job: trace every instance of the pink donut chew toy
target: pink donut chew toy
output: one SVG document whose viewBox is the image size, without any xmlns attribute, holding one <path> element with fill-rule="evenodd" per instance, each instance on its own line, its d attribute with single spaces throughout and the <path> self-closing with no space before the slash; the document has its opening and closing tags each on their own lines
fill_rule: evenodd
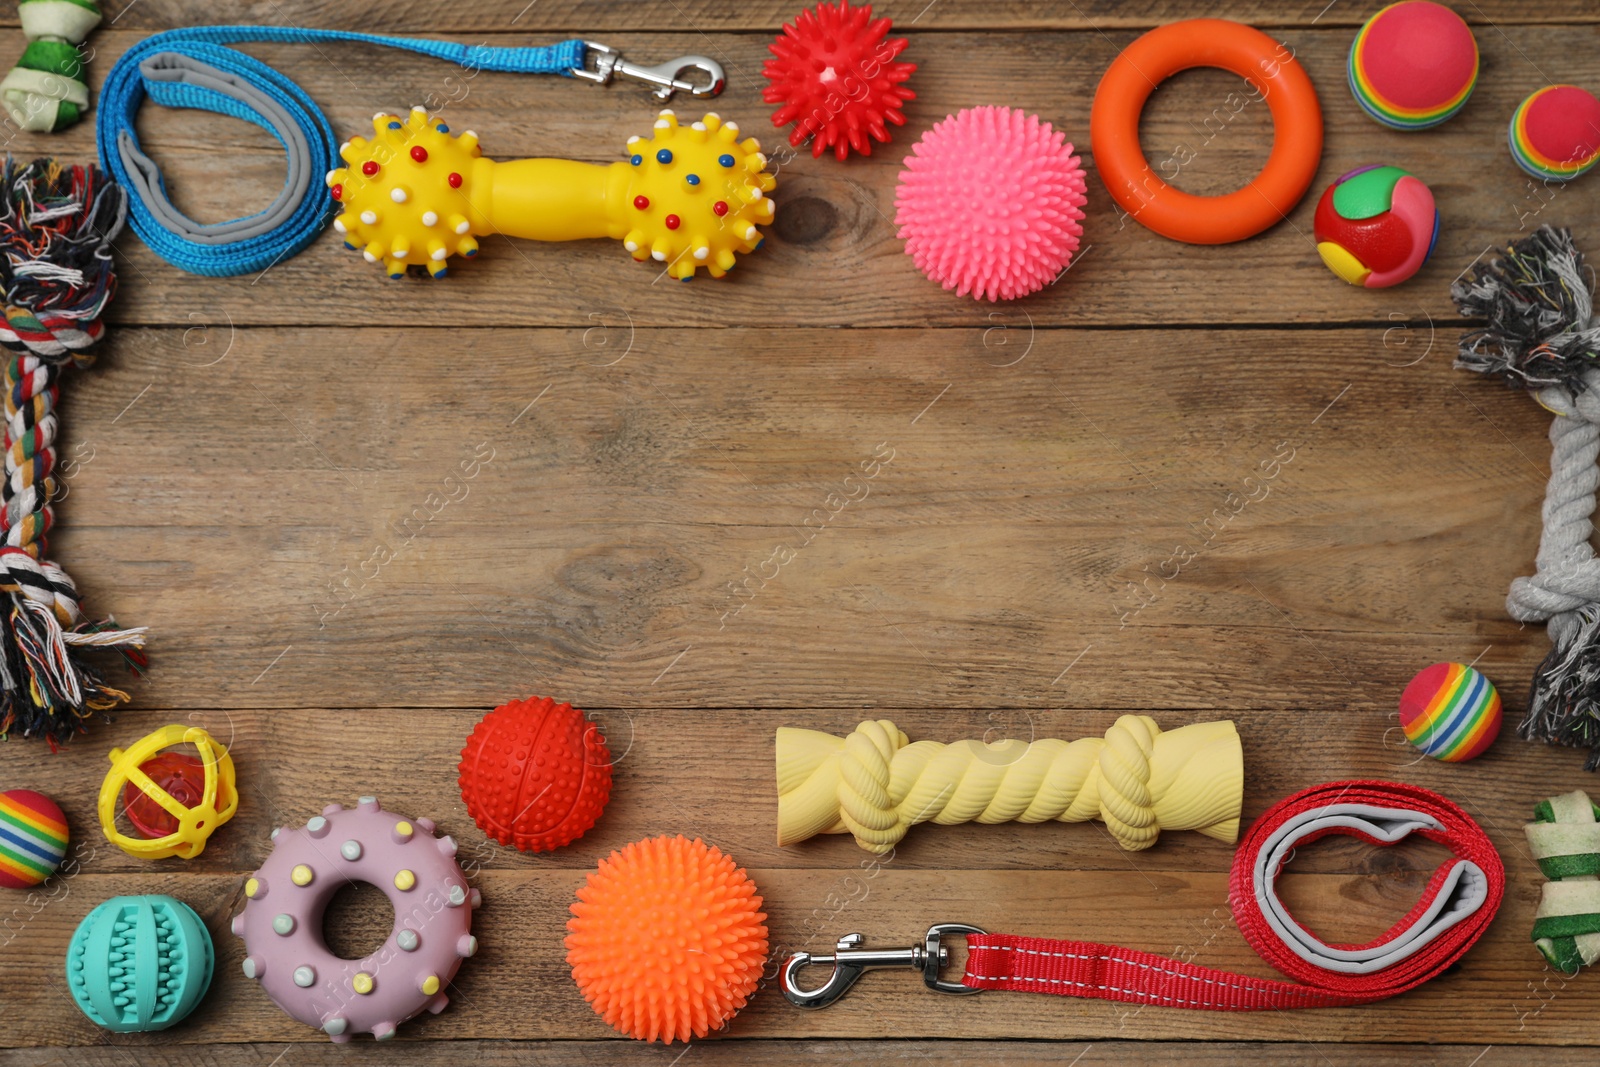
<svg viewBox="0 0 1600 1067">
<path fill-rule="evenodd" d="M 430 819 L 408 819 L 383 811 L 375 798 L 363 797 L 353 811 L 332 803 L 300 829 L 285 827 L 272 831 L 274 847 L 265 864 L 245 882 L 246 906 L 232 921 L 232 931 L 245 941 L 244 975 L 255 980 L 284 1011 L 301 1022 L 320 1028 L 336 1043 L 348 1042 L 355 1033 L 370 1032 L 379 1040 L 392 1039 L 399 1024 L 426 1010 L 436 1014 L 449 1003 L 442 990 L 478 945 L 470 930 L 472 911 L 482 903 L 478 889 L 469 887 L 457 862 L 455 841 L 434 836 L 435 825 Z M 374 884 L 388 896 L 396 911 L 393 931 L 381 948 L 361 960 L 344 960 L 331 953 L 322 935 L 323 912 L 339 888 L 354 882 Z"/>
<path fill-rule="evenodd" d="M 1052 283 L 1069 264 L 1080 243 L 1086 198 L 1085 175 L 1072 145 L 1051 124 L 1017 109 L 987 106 L 963 110 L 939 122 L 916 143 L 900 174 L 896 194 L 896 226 L 919 270 L 947 289 L 992 301 L 1022 297 Z"/>
</svg>

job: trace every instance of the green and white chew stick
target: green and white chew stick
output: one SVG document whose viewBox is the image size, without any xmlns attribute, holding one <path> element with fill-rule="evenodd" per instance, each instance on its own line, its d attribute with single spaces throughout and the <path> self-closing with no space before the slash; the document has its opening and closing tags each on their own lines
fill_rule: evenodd
<svg viewBox="0 0 1600 1067">
<path fill-rule="evenodd" d="M 89 94 L 86 78 L 87 54 L 81 45 L 102 19 L 101 11 L 92 0 L 20 0 L 18 7 L 22 29 L 29 42 L 19 61 L 0 83 L 0 100 L 15 127 L 34 132 L 52 132 L 74 125 L 89 108 Z"/>
</svg>

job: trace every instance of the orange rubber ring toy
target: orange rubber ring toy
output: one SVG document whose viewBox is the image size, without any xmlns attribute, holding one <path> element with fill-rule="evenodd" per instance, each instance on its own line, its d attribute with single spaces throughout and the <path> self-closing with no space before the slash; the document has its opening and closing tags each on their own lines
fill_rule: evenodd
<svg viewBox="0 0 1600 1067">
<path fill-rule="evenodd" d="M 1090 129 L 1094 162 L 1113 198 L 1136 220 L 1165 237 L 1193 244 L 1222 244 L 1250 238 L 1287 216 L 1308 190 L 1319 165 L 1323 140 L 1323 123 L 1319 100 L 1308 75 L 1289 49 L 1253 27 L 1222 19 L 1196 19 L 1173 23 L 1147 32 L 1121 52 L 1102 76 L 1092 107 Z M 1235 73 L 1250 82 L 1267 102 L 1275 125 L 1271 155 L 1259 174 L 1238 191 L 1218 196 L 1196 196 L 1171 187 L 1153 172 L 1139 144 L 1139 122 L 1146 100 L 1160 83 L 1177 72 L 1196 67 L 1215 67 Z"/>
</svg>

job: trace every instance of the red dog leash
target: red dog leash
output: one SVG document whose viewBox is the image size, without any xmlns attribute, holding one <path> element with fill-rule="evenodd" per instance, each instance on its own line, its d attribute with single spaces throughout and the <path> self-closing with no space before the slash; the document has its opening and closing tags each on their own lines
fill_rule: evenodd
<svg viewBox="0 0 1600 1067">
<path fill-rule="evenodd" d="M 1390 997 L 1418 986 L 1452 966 L 1484 932 L 1503 900 L 1504 866 L 1486 834 L 1462 809 L 1442 796 L 1417 786 L 1357 781 L 1322 784 L 1291 796 L 1267 811 L 1250 829 L 1236 854 L 1229 894 L 1237 924 L 1256 953 L 1295 982 L 1249 977 L 1148 953 L 1090 942 L 991 934 L 961 923 L 932 926 L 922 945 L 899 951 L 862 950 L 860 934 L 842 938 L 833 957 L 799 953 L 789 959 L 782 974 L 786 997 L 800 1007 L 823 1007 L 838 999 L 867 968 L 908 965 L 920 969 L 929 988 L 956 995 L 998 988 L 1195 1009 L 1236 1011 L 1357 1005 Z M 1446 846 L 1455 855 L 1435 871 L 1418 903 L 1384 935 L 1363 945 L 1326 944 L 1297 922 L 1276 895 L 1276 877 L 1295 848 L 1331 834 L 1345 834 L 1385 847 L 1415 833 Z M 947 954 L 941 938 L 952 933 L 966 934 L 969 951 L 966 973 L 958 984 L 938 977 Z M 795 975 L 806 965 L 833 963 L 834 976 L 818 990 L 801 989 Z"/>
</svg>

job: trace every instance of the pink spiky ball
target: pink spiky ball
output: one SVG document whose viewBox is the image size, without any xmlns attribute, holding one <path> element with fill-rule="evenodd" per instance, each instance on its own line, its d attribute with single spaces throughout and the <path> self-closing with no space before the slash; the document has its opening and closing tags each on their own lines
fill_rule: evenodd
<svg viewBox="0 0 1600 1067">
<path fill-rule="evenodd" d="M 945 288 L 993 301 L 1024 296 L 1050 284 L 1069 264 L 1080 243 L 1086 200 L 1085 174 L 1071 144 L 1047 122 L 1014 108 L 983 106 L 964 110 L 939 122 L 915 144 L 899 176 L 896 197 L 896 226 L 919 270 Z"/>
</svg>

